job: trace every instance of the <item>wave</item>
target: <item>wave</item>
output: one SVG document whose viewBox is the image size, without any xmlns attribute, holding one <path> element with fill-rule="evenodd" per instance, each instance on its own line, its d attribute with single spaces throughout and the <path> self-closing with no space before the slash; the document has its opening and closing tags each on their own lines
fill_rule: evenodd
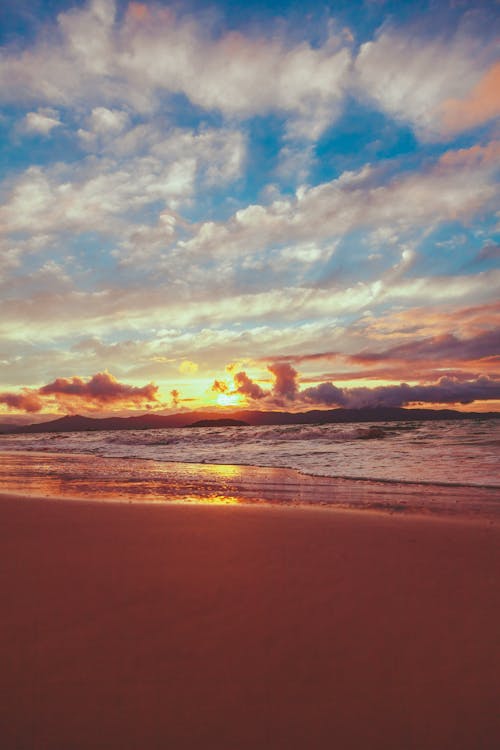
<svg viewBox="0 0 500 750">
<path fill-rule="evenodd" d="M 464 420 L 455 422 L 399 423 L 287 425 L 254 427 L 167 429 L 65 433 L 47 433 L 0 436 L 0 449 L 91 454 L 100 457 L 151 460 L 163 463 L 181 462 L 187 464 L 255 466 L 295 469 L 305 475 L 363 481 L 499 489 L 498 444 L 500 440 L 500 422 L 496 420 L 478 422 Z"/>
</svg>

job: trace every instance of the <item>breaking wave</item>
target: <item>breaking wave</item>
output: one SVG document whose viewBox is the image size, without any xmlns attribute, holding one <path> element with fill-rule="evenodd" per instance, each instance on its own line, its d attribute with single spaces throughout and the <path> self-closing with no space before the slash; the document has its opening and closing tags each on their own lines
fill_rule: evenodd
<svg viewBox="0 0 500 750">
<path fill-rule="evenodd" d="M 500 476 L 498 462 L 498 445 L 500 438 L 500 419 L 357 424 L 288 425 L 256 427 L 209 427 L 66 433 L 47 433 L 0 436 L 0 450 L 9 451 L 23 450 L 65 453 L 84 453 L 111 458 L 130 458 L 191 464 L 240 465 L 296 469 L 304 474 L 335 478 L 372 480 L 389 482 L 426 483 L 500 488 Z"/>
</svg>

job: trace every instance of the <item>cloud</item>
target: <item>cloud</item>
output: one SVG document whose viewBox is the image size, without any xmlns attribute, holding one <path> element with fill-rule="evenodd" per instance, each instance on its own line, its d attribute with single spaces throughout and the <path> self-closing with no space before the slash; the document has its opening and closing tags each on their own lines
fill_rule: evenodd
<svg viewBox="0 0 500 750">
<path fill-rule="evenodd" d="M 153 403 L 158 403 L 158 386 L 152 383 L 139 387 L 133 386 L 119 382 L 113 375 L 106 371 L 95 374 L 87 380 L 77 376 L 69 378 L 58 378 L 52 382 L 38 389 L 38 394 L 43 397 L 48 396 L 54 396 L 62 405 L 70 407 L 72 403 L 92 405 L 101 407 L 118 405 L 125 406 L 143 406 Z"/>
<path fill-rule="evenodd" d="M 56 27 L 49 28 L 31 48 L 21 51 L 8 47 L 0 62 L 0 88 L 4 101 L 33 101 L 66 106 L 89 102 L 97 106 L 126 105 L 140 112 L 151 111 L 165 95 L 183 94 L 197 107 L 221 112 L 227 118 L 242 118 L 279 111 L 290 114 L 290 135 L 315 139 L 338 114 L 351 61 L 350 42 L 343 37 L 329 32 L 321 45 L 314 46 L 306 42 L 291 43 L 277 33 L 264 36 L 246 36 L 236 30 L 218 34 L 206 19 L 184 13 L 176 13 L 172 8 L 132 3 L 122 18 L 117 18 L 115 1 L 107 0 L 92 0 L 88 4 L 59 14 Z"/>
<path fill-rule="evenodd" d="M 375 39 L 362 45 L 355 63 L 358 90 L 364 98 L 373 102 L 390 115 L 411 125 L 422 140 L 441 139 L 444 135 L 468 129 L 490 118 L 497 106 L 487 100 L 493 89 L 498 74 L 495 67 L 489 68 L 495 54 L 494 43 L 488 44 L 477 35 L 466 34 L 461 28 L 451 37 L 429 37 L 412 28 L 400 29 L 385 25 Z"/>
<path fill-rule="evenodd" d="M 383 170 L 368 165 L 355 172 L 344 172 L 336 179 L 311 187 L 299 187 L 294 197 L 279 198 L 266 205 L 253 204 L 239 210 L 226 222 L 207 221 L 199 225 L 193 237 L 178 243 L 178 250 L 193 257 L 249 255 L 263 249 L 294 245 L 298 250 L 294 257 L 295 264 L 302 260 L 310 263 L 312 247 L 316 263 L 321 253 L 313 244 L 341 238 L 356 230 L 388 227 L 400 233 L 428 230 L 430 225 L 448 221 L 463 221 L 494 204 L 498 193 L 495 171 L 500 154 L 498 141 L 486 145 L 458 150 L 450 150 L 420 172 L 409 172 L 386 176 Z M 411 249 L 407 248 L 402 259 L 406 266 L 414 256 Z M 323 251 L 329 258 L 330 248 Z"/>
<path fill-rule="evenodd" d="M 248 376 L 245 371 L 233 372 L 234 367 L 229 364 L 226 368 L 232 380 L 231 384 L 224 380 L 215 380 L 211 388 L 213 392 L 231 395 L 239 394 L 245 396 L 249 401 L 262 402 L 265 407 L 274 406 L 279 406 L 294 400 L 298 393 L 298 372 L 287 362 L 277 362 L 268 365 L 267 370 L 272 374 L 272 388 L 265 391 L 257 382 Z"/>
<path fill-rule="evenodd" d="M 213 383 L 211 387 L 212 392 L 219 393 L 223 394 L 228 392 L 230 387 L 229 386 L 225 381 L 223 381 L 216 379 Z"/>
<path fill-rule="evenodd" d="M 233 373 L 233 366 L 227 366 L 226 370 L 230 373 L 232 380 L 232 385 L 225 381 L 215 380 L 211 388 L 213 392 L 231 395 L 239 394 L 244 396 L 250 401 L 260 402 L 266 408 L 274 406 L 282 406 L 294 400 L 298 394 L 298 372 L 287 362 L 276 362 L 268 365 L 267 370 L 272 374 L 272 388 L 266 391 L 243 371 Z"/>
<path fill-rule="evenodd" d="M 375 316 L 372 312 L 365 315 L 354 325 L 358 336 L 365 336 L 367 340 L 384 341 L 403 341 L 417 337 L 424 338 L 430 340 L 437 336 L 446 335 L 452 333 L 459 338 L 466 340 L 481 334 L 485 331 L 500 327 L 500 302 L 494 302 L 465 307 L 461 303 L 458 307 L 439 309 L 432 305 L 427 305 L 398 310 L 389 310 Z"/>
<path fill-rule="evenodd" d="M 362 352 L 348 357 L 351 361 L 360 364 L 372 363 L 389 360 L 395 360 L 407 362 L 420 361 L 434 361 L 443 362 L 457 361 L 464 362 L 470 360 L 474 361 L 500 354 L 500 329 L 482 331 L 471 337 L 466 339 L 458 337 L 452 333 L 444 333 L 433 337 L 401 344 L 381 352 Z"/>
<path fill-rule="evenodd" d="M 49 135 L 52 130 L 62 125 L 58 115 L 57 111 L 49 108 L 43 108 L 35 112 L 28 112 L 25 117 L 20 128 L 25 132 L 32 133 L 37 133 L 43 135 Z"/>
<path fill-rule="evenodd" d="M 120 139 L 110 133 L 110 142 L 118 153 L 105 153 L 97 158 L 92 156 L 75 164 L 58 163 L 49 167 L 32 166 L 1 185 L 4 194 L 0 211 L 0 234 L 36 233 L 40 235 L 60 235 L 66 231 L 81 233 L 91 231 L 120 238 L 122 256 L 131 260 L 157 252 L 159 242 L 162 250 L 171 245 L 177 224 L 184 226 L 174 212 L 177 207 L 192 198 L 198 187 L 227 184 L 239 177 L 245 158 L 245 139 L 241 133 L 227 128 L 221 130 L 207 129 L 197 133 L 175 129 L 166 134 L 153 125 L 148 130 L 145 153 L 119 155 Z M 143 212 L 153 205 L 156 210 L 157 224 L 143 224 Z"/>
<path fill-rule="evenodd" d="M 397 407 L 415 404 L 458 404 L 468 404 L 480 400 L 500 400 L 500 380 L 490 378 L 486 376 L 481 376 L 473 380 L 465 380 L 449 377 L 441 377 L 436 384 L 411 386 L 405 383 L 397 385 L 381 386 L 373 388 L 350 388 L 340 389 L 330 382 L 321 383 L 317 386 L 305 389 L 299 393 L 303 402 L 323 406 L 354 408 Z"/>
<path fill-rule="evenodd" d="M 114 109 L 110 109 L 105 107 L 97 107 L 92 110 L 89 120 L 90 127 L 94 133 L 104 134 L 111 133 L 115 134 L 123 131 L 126 127 L 130 118 L 126 112 Z"/>
<path fill-rule="evenodd" d="M 233 377 L 235 386 L 234 390 L 235 392 L 245 396 L 252 400 L 261 400 L 267 393 L 244 372 L 242 371 L 237 373 Z"/>
<path fill-rule="evenodd" d="M 275 364 L 283 362 L 298 364 L 310 362 L 315 362 L 319 360 L 327 360 L 334 359 L 343 355 L 338 351 L 328 351 L 324 352 L 318 352 L 307 354 L 296 354 L 273 356 L 273 363 Z M 269 357 L 260 357 L 259 361 L 269 360 Z"/>
<path fill-rule="evenodd" d="M 488 69 L 472 89 L 462 98 L 448 99 L 441 105 L 441 115 L 444 130 L 450 134 L 461 132 L 481 125 L 500 115 L 500 63 L 497 62 Z"/>
<path fill-rule="evenodd" d="M 496 244 L 489 242 L 482 247 L 475 257 L 475 261 L 479 261 L 492 260 L 500 259 L 500 244 Z"/>
<path fill-rule="evenodd" d="M 8 392 L 0 393 L 0 404 L 4 404 L 7 408 L 28 413 L 35 413 L 40 411 L 43 407 L 43 401 L 34 391 L 25 388 L 19 393 L 10 393 Z"/>
<path fill-rule="evenodd" d="M 272 373 L 274 380 L 272 390 L 272 394 L 276 399 L 294 400 L 298 393 L 298 372 L 287 362 L 277 362 L 269 365 L 267 369 Z"/>
<path fill-rule="evenodd" d="M 500 140 L 493 140 L 485 145 L 477 144 L 468 148 L 447 151 L 439 158 L 438 167 L 446 171 L 450 169 L 463 168 L 473 169 L 478 167 L 488 169 L 489 166 L 494 169 L 499 166 L 500 158 Z"/>
<path fill-rule="evenodd" d="M 320 407 L 369 408 L 384 406 L 405 406 L 419 404 L 468 404 L 474 401 L 500 400 L 500 377 L 498 373 L 492 376 L 477 374 L 471 376 L 470 371 L 452 370 L 429 383 L 430 371 L 419 373 L 413 368 L 414 377 L 420 377 L 424 382 L 417 385 L 410 385 L 404 382 L 396 385 L 379 385 L 372 387 L 339 387 L 332 382 L 323 380 L 316 385 L 299 389 L 299 374 L 289 362 L 279 361 L 268 364 L 267 369 L 273 376 L 271 388 L 265 390 L 244 372 L 240 372 L 233 376 L 234 386 L 225 381 L 215 381 L 211 389 L 216 393 L 237 394 L 245 396 L 250 403 L 265 409 L 274 408 L 303 409 L 315 405 Z M 340 374 L 338 379 L 374 378 L 388 379 L 395 376 L 397 370 L 362 371 Z M 440 372 L 438 367 L 433 376 Z"/>
</svg>

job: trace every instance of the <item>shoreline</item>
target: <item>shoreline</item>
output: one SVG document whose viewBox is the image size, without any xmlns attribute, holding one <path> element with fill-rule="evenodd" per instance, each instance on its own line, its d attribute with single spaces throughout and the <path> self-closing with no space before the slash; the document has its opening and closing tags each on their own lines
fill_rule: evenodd
<svg viewBox="0 0 500 750">
<path fill-rule="evenodd" d="M 500 492 L 498 488 L 452 484 L 402 482 L 360 478 L 342 478 L 304 474 L 296 469 L 238 464 L 218 464 L 165 461 L 150 459 L 102 457 L 87 453 L 32 451 L 0 451 L 0 492 L 67 498 L 92 497 L 102 502 L 118 500 L 147 503 L 246 504 L 256 506 L 323 507 L 329 509 L 358 510 L 416 515 L 474 518 L 485 518 L 500 523 Z"/>
<path fill-rule="evenodd" d="M 4 750 L 148 750 L 212 748 L 250 750 L 263 746 L 279 750 L 320 750 L 334 746 L 347 750 L 369 747 L 373 750 L 461 750 L 497 748 L 500 737 L 500 656 L 497 645 L 500 610 L 500 528 L 496 525 L 446 518 L 300 507 L 158 504 L 4 497 L 0 498 L 0 594 L 5 614 L 0 625 L 0 735 Z"/>
<path fill-rule="evenodd" d="M 127 456 L 106 456 L 87 451 L 65 451 L 26 449 L 20 450 L 0 448 L 0 455 L 12 456 L 21 454 L 26 456 L 63 457 L 71 456 L 78 457 L 91 457 L 95 459 L 106 461 L 126 461 L 164 464 L 174 466 L 183 466 L 212 469 L 233 467 L 237 469 L 253 471 L 274 471 L 297 475 L 307 480 L 323 482 L 356 482 L 377 485 L 404 487 L 444 488 L 457 489 L 484 490 L 498 493 L 500 500 L 500 484 L 466 484 L 458 482 L 453 482 L 425 480 L 413 480 L 373 477 L 343 475 L 317 474 L 288 466 L 277 466 L 270 464 L 261 464 L 242 462 L 225 463 L 221 462 L 195 461 L 182 461 L 175 459 L 160 459 L 149 457 Z"/>
<path fill-rule="evenodd" d="M 498 529 L 500 532 L 500 519 L 484 515 L 472 515 L 465 513 L 448 513 L 441 511 L 430 511 L 405 509 L 401 510 L 384 507 L 357 507 L 329 504 L 284 504 L 268 502 L 248 502 L 244 499 L 203 499 L 199 498 L 164 500 L 127 499 L 119 496 L 95 497 L 91 495 L 67 495 L 51 496 L 39 494 L 3 491 L 0 487 L 0 504 L 12 502 L 46 506 L 81 506 L 93 508 L 105 507 L 159 509 L 181 508 L 195 512 L 198 508 L 216 513 L 220 508 L 237 513 L 253 511 L 259 513 L 292 514 L 318 515 L 325 516 L 332 515 L 350 517 L 354 523 L 361 518 L 388 519 L 397 523 L 412 522 L 437 523 Z"/>
</svg>

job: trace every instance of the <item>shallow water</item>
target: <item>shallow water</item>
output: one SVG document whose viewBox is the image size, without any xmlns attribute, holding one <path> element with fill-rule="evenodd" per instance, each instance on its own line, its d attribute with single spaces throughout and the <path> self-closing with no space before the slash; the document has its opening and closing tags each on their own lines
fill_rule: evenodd
<svg viewBox="0 0 500 750">
<path fill-rule="evenodd" d="M 457 484 L 467 486 L 500 487 L 500 419 L 406 422 L 335 425 L 295 425 L 264 427 L 173 428 L 169 429 L 8 435 L 0 435 L 0 450 L 30 450 L 69 453 L 89 453 L 98 457 L 148 459 L 161 462 L 199 463 L 291 468 L 309 475 L 405 482 Z"/>
<path fill-rule="evenodd" d="M 499 470 L 500 420 L 461 420 L 457 422 L 435 422 L 267 427 L 207 428 L 0 436 L 0 491 L 25 492 L 40 495 L 67 497 L 95 497 L 125 501 L 231 503 L 242 502 L 365 508 L 386 510 L 500 516 L 500 481 Z"/>
<path fill-rule="evenodd" d="M 0 493 L 25 494 L 39 497 L 100 500 L 104 501 L 225 505 L 246 503 L 288 506 L 300 506 L 456 515 L 500 520 L 500 491 L 493 488 L 374 481 L 311 476 L 289 469 L 246 466 L 163 462 L 139 459 L 103 458 L 97 461 L 87 454 L 36 452 L 0 453 Z"/>
</svg>

